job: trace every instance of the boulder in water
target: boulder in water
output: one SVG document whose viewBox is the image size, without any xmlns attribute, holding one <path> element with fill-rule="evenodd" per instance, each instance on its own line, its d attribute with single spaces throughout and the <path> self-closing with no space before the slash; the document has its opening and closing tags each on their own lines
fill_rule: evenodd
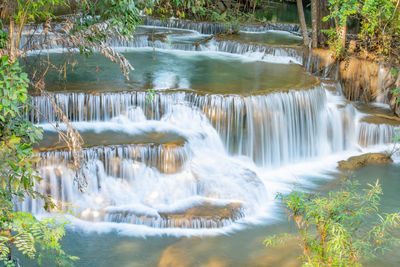
<svg viewBox="0 0 400 267">
<path fill-rule="evenodd" d="M 382 153 L 366 153 L 368 154 L 364 154 L 357 156 L 350 157 L 349 159 L 340 161 L 338 163 L 338 168 L 341 170 L 352 170 L 368 165 L 372 165 L 389 164 L 393 162 L 390 156 L 390 155 Z"/>
<path fill-rule="evenodd" d="M 181 212 L 164 213 L 160 213 L 160 216 L 165 220 L 171 220 L 176 223 L 175 227 L 180 227 L 179 223 L 185 224 L 185 223 L 198 220 L 199 221 L 205 221 L 214 222 L 216 225 L 221 226 L 223 225 L 223 221 L 226 220 L 234 221 L 242 216 L 241 211 L 242 206 L 241 203 L 231 203 L 227 205 L 219 206 L 214 205 L 210 203 L 203 203 L 205 204 L 193 207 Z"/>
</svg>

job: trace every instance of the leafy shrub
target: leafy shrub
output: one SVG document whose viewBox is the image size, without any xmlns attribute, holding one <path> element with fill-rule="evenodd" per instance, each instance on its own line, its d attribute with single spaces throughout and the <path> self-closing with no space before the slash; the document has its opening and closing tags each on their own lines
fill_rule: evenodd
<svg viewBox="0 0 400 267">
<path fill-rule="evenodd" d="M 326 196 L 295 191 L 288 195 L 278 194 L 277 198 L 281 200 L 290 219 L 294 221 L 297 228 L 299 243 L 304 252 L 301 257 L 304 266 L 361 266 L 360 260 L 371 258 L 386 251 L 392 246 L 399 243 L 399 239 L 393 236 L 392 230 L 400 226 L 400 213 L 380 215 L 378 209 L 382 190 L 378 181 L 368 189 L 361 190 L 359 183 L 347 181 L 340 191 L 330 193 Z M 284 234 L 268 237 L 265 241 L 266 246 L 274 246 L 288 239 L 293 235 Z"/>
<path fill-rule="evenodd" d="M 69 265 L 77 258 L 68 255 L 61 248 L 59 241 L 65 234 L 64 223 L 53 218 L 40 221 L 28 212 L 16 212 L 14 203 L 27 197 L 43 198 L 48 206 L 52 206 L 49 196 L 42 195 L 34 190 L 34 185 L 41 180 L 33 166 L 39 159 L 34 155 L 32 145 L 42 137 L 42 130 L 25 119 L 24 112 L 29 108 L 27 91 L 28 85 L 27 74 L 22 72 L 17 61 L 10 63 L 7 57 L 2 57 L 0 63 L 0 192 L 0 261 L 7 266 L 14 266 L 14 262 L 12 250 L 16 249 L 31 259 L 37 259 L 39 263 L 46 257 L 50 257 L 59 265 Z"/>
</svg>

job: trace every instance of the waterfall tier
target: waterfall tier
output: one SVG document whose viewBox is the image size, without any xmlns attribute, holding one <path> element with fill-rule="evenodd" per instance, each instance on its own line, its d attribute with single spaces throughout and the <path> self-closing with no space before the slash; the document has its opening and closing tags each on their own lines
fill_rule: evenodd
<svg viewBox="0 0 400 267">
<path fill-rule="evenodd" d="M 80 193 L 73 182 L 75 173 L 69 166 L 71 152 L 61 150 L 41 152 L 40 156 L 44 159 L 38 166 L 40 176 L 44 178 L 36 190 L 53 195 L 58 208 L 66 209 L 72 201 L 74 214 L 85 221 L 121 223 L 160 229 L 169 228 L 207 229 L 225 227 L 263 212 L 271 197 L 261 171 L 316 159 L 362 146 L 379 145 L 388 143 L 397 126 L 373 124 L 362 121 L 363 116 L 351 105 L 346 105 L 339 93 L 330 91 L 332 86 L 321 85 L 309 90 L 293 90 L 268 94 L 243 96 L 237 95 L 204 94 L 182 91 L 156 92 L 148 102 L 146 92 L 130 92 L 89 94 L 85 93 L 54 93 L 55 101 L 73 121 L 73 125 L 89 140 L 100 140 L 108 131 L 110 138 L 120 139 L 118 134 L 125 133 L 133 140 L 138 136 L 154 136 L 154 142 L 141 140 L 142 144 L 97 146 L 85 148 L 83 152 L 87 163 L 84 170 L 90 186 L 85 194 Z M 38 108 L 37 112 L 48 115 L 49 120 L 63 125 L 53 111 L 50 100 L 37 96 L 32 99 Z M 27 200 L 19 205 L 21 209 L 40 213 L 42 203 L 37 200 Z M 46 136 L 55 130 L 43 120 L 40 125 L 44 127 Z M 30 113 L 31 118 L 36 121 L 38 114 Z"/>
<path fill-rule="evenodd" d="M 94 94 L 76 93 L 59 93 L 54 95 L 55 102 L 59 105 L 70 120 L 77 123 L 76 127 L 81 130 L 83 134 L 91 129 L 90 124 L 78 124 L 82 122 L 98 122 L 92 126 L 102 133 L 108 130 L 112 130 L 114 124 L 126 121 L 131 128 L 140 129 L 141 125 L 149 120 L 164 126 L 169 117 L 173 115 L 177 106 L 182 105 L 192 110 L 199 110 L 207 117 L 218 133 L 226 148 L 231 154 L 248 156 L 261 166 L 278 166 L 342 151 L 353 148 L 358 144 L 365 146 L 388 143 L 394 135 L 395 126 L 387 125 L 377 126 L 366 123 L 359 123 L 354 108 L 350 105 L 341 108 L 331 102 L 334 97 L 321 86 L 311 90 L 293 91 L 250 96 L 245 97 L 232 95 L 201 95 L 191 92 L 182 92 L 156 93 L 149 102 L 147 92 L 131 92 Z M 59 118 L 52 108 L 52 103 L 47 98 L 39 97 L 33 97 L 33 104 L 39 108 L 30 114 L 32 121 L 46 122 L 47 120 L 60 123 Z M 40 114 L 47 114 L 47 119 L 38 119 Z M 122 132 L 130 132 L 121 128 Z"/>
<path fill-rule="evenodd" d="M 166 28 L 142 27 L 130 42 L 110 40 L 110 44 L 121 49 L 136 69 L 127 83 L 118 68 L 96 54 L 86 59 L 71 56 L 77 63 L 73 69 L 67 69 L 66 88 L 53 88 L 50 98 L 39 96 L 31 96 L 32 105 L 36 107 L 25 116 L 45 129 L 45 138 L 36 149 L 43 160 L 36 166 L 43 180 L 36 187 L 39 192 L 52 195 L 57 206 L 62 210 L 69 209 L 82 221 L 127 225 L 161 233 L 174 228 L 200 229 L 225 228 L 245 222 L 255 222 L 265 217 L 276 193 L 288 188 L 288 184 L 302 179 L 300 173 L 292 174 L 286 170 L 306 164 L 323 161 L 327 158 L 378 145 L 388 145 L 400 125 L 371 122 L 364 114 L 345 101 L 338 86 L 321 82 L 302 68 L 300 63 L 310 69 L 319 68 L 307 57 L 307 51 L 295 46 L 272 46 L 263 42 L 261 35 L 249 36 L 259 41 L 246 43 L 230 38 L 215 38 L 205 43 L 200 42 L 209 34 L 222 31 L 225 25 L 179 21 L 168 21 L 166 26 L 187 29 L 181 30 Z M 82 171 L 88 179 L 87 193 L 80 192 L 74 184 L 75 172 L 70 164 L 72 156 L 64 144 L 58 142 L 54 125 L 65 131 L 65 125 L 53 108 L 53 104 L 57 104 L 86 142 L 82 152 L 85 159 Z M 43 212 L 41 200 L 28 199 L 18 205 L 20 209 L 38 213 Z M 263 32 L 272 29 L 272 24 L 250 26 L 241 30 L 249 32 Z M 60 80 L 58 74 L 50 73 L 47 82 L 52 86 Z M 63 55 L 52 55 L 52 62 L 62 63 Z M 147 18 L 147 24 L 161 26 L 161 22 Z M 97 90 L 95 84 L 102 84 L 105 90 Z"/>
<path fill-rule="evenodd" d="M 149 17 L 144 17 L 143 20 L 144 25 L 155 26 L 162 26 L 172 28 L 176 28 L 192 30 L 199 32 L 203 34 L 215 34 L 223 32 L 227 29 L 226 25 L 221 23 L 203 22 L 197 22 L 186 20 L 163 20 L 163 21 Z M 295 24 L 276 23 L 268 22 L 264 24 L 257 24 L 241 25 L 239 30 L 250 32 L 263 32 L 273 30 L 277 30 L 291 32 L 299 34 L 301 30 L 299 25 Z"/>
<path fill-rule="evenodd" d="M 160 145 L 154 144 L 117 145 L 94 147 L 83 149 L 83 155 L 87 163 L 88 162 L 99 161 L 103 163 L 105 175 L 118 177 L 125 179 L 130 175 L 126 173 L 125 174 L 124 165 L 127 161 L 144 163 L 147 166 L 155 168 L 162 173 L 166 173 L 169 174 L 178 172 L 182 168 L 189 156 L 190 152 L 185 147 L 178 144 L 169 143 Z M 73 160 L 71 151 L 60 150 L 62 151 L 52 151 L 39 153 L 39 155 L 42 159 L 37 167 L 39 168 L 52 165 L 63 165 L 67 166 Z"/>
</svg>

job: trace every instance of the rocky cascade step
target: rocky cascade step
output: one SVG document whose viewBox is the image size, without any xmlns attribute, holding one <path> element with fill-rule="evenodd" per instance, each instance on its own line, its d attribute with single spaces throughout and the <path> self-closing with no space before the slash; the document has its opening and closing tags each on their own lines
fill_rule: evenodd
<svg viewBox="0 0 400 267">
<path fill-rule="evenodd" d="M 205 22 L 198 22 L 187 20 L 178 20 L 174 19 L 164 20 L 148 17 L 143 17 L 143 24 L 153 26 L 161 26 L 173 28 L 178 28 L 185 29 L 194 30 L 203 34 L 215 34 L 223 32 L 229 29 L 226 25 L 221 23 Z M 277 23 L 271 22 L 267 22 L 263 24 L 244 24 L 239 26 L 239 29 L 243 31 L 254 32 L 263 32 L 271 30 L 278 30 L 290 32 L 300 34 L 301 29 L 299 25 L 295 24 Z"/>
<path fill-rule="evenodd" d="M 127 211 L 115 209 L 111 209 L 98 212 L 104 216 L 102 220 L 111 222 L 124 223 L 149 226 L 155 228 L 191 228 L 195 229 L 218 228 L 227 226 L 244 217 L 241 204 L 239 203 L 232 203 L 222 206 L 213 205 L 209 203 L 205 203 L 205 204 L 177 212 L 159 212 L 152 216 L 140 214 L 133 211 Z M 84 214 L 93 220 L 99 220 L 89 211 Z"/>
<path fill-rule="evenodd" d="M 88 164 L 97 164 L 99 161 L 104 167 L 104 171 L 106 175 L 117 177 L 128 180 L 131 175 L 126 168 L 133 164 L 141 163 L 154 168 L 163 173 L 169 174 L 179 172 L 190 156 L 190 151 L 183 145 L 171 143 L 166 144 L 143 144 L 121 145 L 102 146 L 86 148 L 83 149 L 83 156 Z M 48 166 L 68 166 L 73 160 L 73 155 L 71 151 L 65 150 L 57 150 L 53 151 L 41 152 L 37 155 L 42 158 L 36 167 L 41 168 Z"/>
</svg>

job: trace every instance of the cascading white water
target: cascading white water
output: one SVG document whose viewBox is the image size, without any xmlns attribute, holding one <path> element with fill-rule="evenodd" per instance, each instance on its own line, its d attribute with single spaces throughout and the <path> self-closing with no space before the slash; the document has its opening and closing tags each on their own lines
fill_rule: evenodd
<svg viewBox="0 0 400 267">
<path fill-rule="evenodd" d="M 272 197 L 264 178 L 260 178 L 260 169 L 268 169 L 326 156 L 354 148 L 359 144 L 366 145 L 387 143 L 389 136 L 386 132 L 395 130 L 389 126 L 369 126 L 362 122 L 359 127 L 354 127 L 360 117 L 351 105 L 346 106 L 340 96 L 333 95 L 320 86 L 313 89 L 272 93 L 264 95 L 245 96 L 225 95 L 201 95 L 191 92 L 157 92 L 151 102 L 146 100 L 146 92 L 102 93 L 98 94 L 74 93 L 55 93 L 55 101 L 74 122 L 74 126 L 84 132 L 89 129 L 101 135 L 106 129 L 123 132 L 171 129 L 186 139 L 184 146 L 172 143 L 160 144 L 107 146 L 87 148 L 84 152 L 87 163 L 85 171 L 89 181 L 88 193 L 82 194 L 73 183 L 74 173 L 67 165 L 71 155 L 64 151 L 42 152 L 44 160 L 38 168 L 43 179 L 39 190 L 53 195 L 60 208 L 71 202 L 75 205 L 72 211 L 83 220 L 144 225 L 155 229 L 170 228 L 204 229 L 225 227 L 237 221 L 255 216 L 263 211 Z M 38 108 L 37 112 L 48 115 L 49 121 L 58 121 L 48 99 L 37 96 L 32 99 Z M 28 200 L 21 204 L 21 209 L 40 212 L 41 202 Z M 42 123 L 46 131 L 52 131 L 51 126 Z M 31 114 L 31 119 L 36 120 L 37 114 Z M 204 216 L 204 209 L 208 215 Z"/>
<path fill-rule="evenodd" d="M 52 195 L 60 208 L 69 207 L 82 221 L 107 222 L 128 224 L 166 231 L 170 228 L 187 228 L 194 229 L 223 228 L 265 216 L 276 192 L 273 188 L 277 178 L 265 176 L 280 168 L 315 160 L 361 147 L 388 144 L 397 126 L 359 122 L 362 117 L 354 107 L 346 103 L 339 92 L 333 93 L 323 84 L 308 90 L 290 90 L 251 95 L 203 94 L 190 91 L 160 91 L 172 87 L 164 85 L 172 73 L 165 72 L 154 79 L 158 91 L 149 99 L 149 95 L 142 91 L 91 93 L 78 92 L 54 93 L 53 100 L 82 133 L 97 140 L 107 132 L 111 136 L 99 145 L 85 148 L 83 152 L 86 160 L 85 171 L 90 186 L 85 194 L 81 193 L 74 184 L 74 172 L 69 165 L 71 153 L 62 149 L 40 153 L 43 160 L 37 167 L 43 179 L 37 190 Z M 174 36 L 174 42 L 158 40 L 149 35 L 139 35 L 127 43 L 112 43 L 117 47 L 153 47 L 167 49 L 226 52 L 240 54 L 262 61 L 276 61 L 282 63 L 303 63 L 303 51 L 297 48 L 283 47 L 278 48 L 260 44 L 249 44 L 232 41 L 213 41 L 197 46 L 192 42 L 187 43 L 177 41 L 180 35 Z M 27 115 L 32 121 L 42 126 L 47 133 L 55 130 L 46 121 L 56 122 L 63 127 L 63 123 L 54 111 L 51 101 L 45 97 L 36 96 L 31 99 L 36 108 Z M 42 203 L 37 200 L 28 200 L 19 204 L 21 209 L 38 213 L 43 212 Z M 182 28 L 195 28 L 201 32 L 210 33 L 219 30 L 219 26 L 206 24 L 193 26 L 177 25 Z M 113 144 L 109 139 L 120 140 L 122 133 L 132 137 L 132 144 Z M 135 143 L 135 136 L 151 134 L 147 142 Z M 174 134 L 166 141 L 156 137 L 166 133 Z M 193 39 L 197 38 L 199 34 L 193 34 Z"/>
<path fill-rule="evenodd" d="M 185 20 L 162 20 L 156 19 L 149 17 L 144 17 L 142 22 L 146 25 L 155 26 L 165 26 L 171 28 L 176 28 L 193 30 L 199 32 L 203 34 L 215 34 L 223 32 L 227 29 L 227 25 L 220 23 L 200 22 L 196 22 Z M 263 25 L 259 24 L 255 24 L 241 25 L 239 30 L 250 32 L 263 32 L 271 30 L 278 30 L 296 33 L 299 34 L 301 30 L 299 25 L 295 24 L 278 23 L 268 22 Z"/>
<path fill-rule="evenodd" d="M 346 128 L 343 119 L 345 114 L 351 117 L 353 112 L 351 108 L 342 111 L 333 106 L 328 105 L 327 97 L 324 89 L 319 87 L 313 90 L 297 91 L 290 91 L 286 93 L 274 93 L 266 96 L 262 95 L 246 97 L 225 97 L 199 98 L 199 105 L 212 121 L 231 153 L 245 155 L 251 158 L 260 166 L 277 166 L 322 156 L 348 149 L 353 145 L 352 141 L 346 140 L 342 136 L 352 136 L 352 129 Z"/>
<path fill-rule="evenodd" d="M 387 124 L 377 124 L 371 123 L 361 122 L 358 127 L 358 136 L 360 145 L 366 147 L 375 145 L 379 145 L 392 143 L 394 138 L 396 135 L 396 131 L 400 131 L 400 126 L 395 126 Z"/>
<path fill-rule="evenodd" d="M 72 156 L 67 152 L 47 152 L 42 154 L 45 159 L 38 168 L 44 178 L 38 189 L 54 196 L 60 207 L 65 207 L 66 203 L 73 202 L 76 208 L 72 208 L 81 218 L 93 221 L 131 222 L 160 228 L 167 227 L 208 228 L 225 226 L 246 215 L 255 214 L 268 199 L 268 195 L 252 164 L 236 160 L 227 154 L 217 132 L 198 109 L 178 103 L 171 105 L 157 123 L 161 125 L 170 125 L 180 129 L 186 129 L 183 134 L 188 138 L 183 149 L 170 143 L 153 148 L 153 144 L 147 147 L 127 147 L 123 146 L 111 147 L 89 148 L 84 151 L 87 160 L 86 175 L 90 180 L 87 194 L 82 194 L 73 184 L 74 173 L 68 166 L 68 159 Z M 21 209 L 39 212 L 40 202 L 28 200 L 21 204 Z M 201 212 L 204 208 L 208 212 L 230 210 L 225 216 L 215 215 L 202 216 Z M 135 121 L 130 126 L 126 119 L 124 127 L 135 127 Z M 219 159 L 210 158 L 210 154 Z M 96 129 L 96 122 L 91 126 Z"/>
<path fill-rule="evenodd" d="M 55 94 L 54 101 L 60 106 L 71 121 L 81 122 L 86 121 L 111 121 L 121 115 L 127 116 L 131 121 L 141 121 L 145 118 L 152 120 L 159 120 L 177 104 L 181 102 L 191 108 L 200 108 L 218 132 L 227 150 L 233 155 L 244 155 L 249 157 L 260 166 L 277 166 L 322 156 L 354 148 L 358 142 L 363 145 L 382 144 L 389 142 L 394 133 L 394 127 L 389 125 L 375 126 L 364 123 L 360 124 L 360 130 L 356 128 L 358 118 L 353 115 L 357 112 L 349 105 L 341 109 L 334 103 L 329 102 L 330 93 L 320 86 L 315 89 L 273 93 L 265 95 L 246 96 L 202 95 L 190 92 L 156 93 L 152 101 L 147 102 L 147 92 L 133 92 L 90 94 L 82 93 L 63 93 Z M 33 97 L 33 104 L 38 108 L 30 114 L 32 121 L 37 122 L 41 114 L 47 114 L 47 119 L 43 118 L 39 121 L 59 121 L 52 107 L 52 103 L 46 97 Z"/>
<path fill-rule="evenodd" d="M 171 50 L 196 51 L 214 51 L 245 55 L 250 57 L 269 62 L 303 64 L 304 51 L 300 47 L 292 46 L 281 46 L 259 43 L 247 43 L 230 40 L 217 40 L 213 39 L 204 43 L 196 44 L 200 41 L 208 37 L 208 35 L 201 34 L 189 27 L 189 31 L 180 30 L 174 29 L 174 32 L 169 32 L 167 28 L 159 27 L 157 22 L 155 28 L 142 26 L 137 29 L 147 29 L 142 33 L 134 34 L 131 39 L 127 40 L 111 39 L 107 41 L 109 45 L 118 49 L 149 48 Z M 29 31 L 22 35 L 20 44 L 22 48 L 41 46 L 44 50 L 57 51 L 62 50 L 63 44 L 55 41 L 53 34 L 45 34 L 41 33 L 42 29 L 40 29 L 35 32 Z M 269 29 L 265 29 L 264 34 L 268 34 Z M 287 36 L 287 32 L 282 34 Z"/>
<path fill-rule="evenodd" d="M 244 55 L 261 60 L 269 62 L 284 63 L 291 63 L 302 64 L 303 60 L 304 52 L 301 48 L 291 47 L 280 47 L 262 44 L 252 44 L 244 43 L 233 41 L 226 40 L 218 41 L 212 40 L 206 44 L 199 47 L 200 51 L 212 51 L 225 52 Z"/>
</svg>

